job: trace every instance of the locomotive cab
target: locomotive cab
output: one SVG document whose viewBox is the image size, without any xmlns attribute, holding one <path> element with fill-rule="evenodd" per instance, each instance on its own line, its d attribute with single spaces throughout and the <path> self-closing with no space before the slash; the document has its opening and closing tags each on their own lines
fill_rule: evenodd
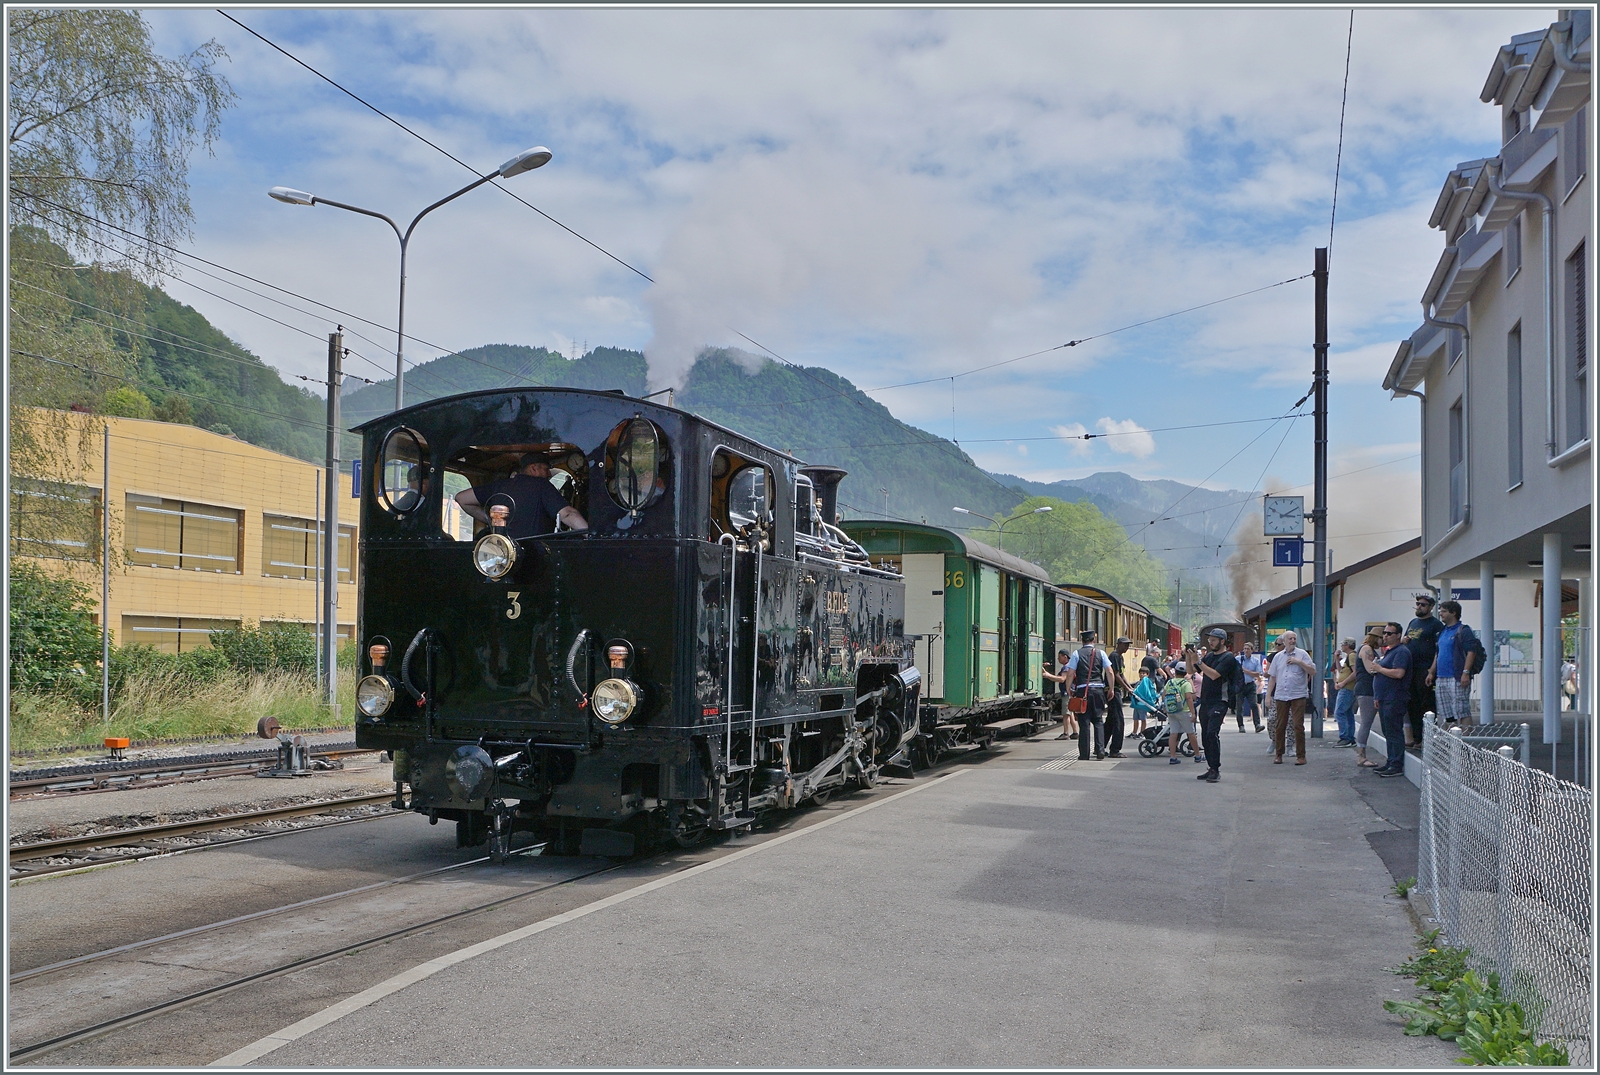
<svg viewBox="0 0 1600 1075">
<path fill-rule="evenodd" d="M 750 824 L 760 812 L 817 800 L 850 783 L 871 783 L 914 734 L 920 678 L 904 635 L 904 588 L 897 573 L 879 567 L 832 522 L 840 470 L 813 467 L 685 412 L 612 393 L 557 388 L 478 392 L 412 407 L 364 424 L 359 628 L 363 676 L 358 686 L 357 744 L 392 752 L 398 805 L 456 823 L 462 845 L 488 841 L 504 855 L 515 831 L 531 832 L 547 852 L 627 853 L 668 840 L 691 844 L 712 831 Z"/>
</svg>

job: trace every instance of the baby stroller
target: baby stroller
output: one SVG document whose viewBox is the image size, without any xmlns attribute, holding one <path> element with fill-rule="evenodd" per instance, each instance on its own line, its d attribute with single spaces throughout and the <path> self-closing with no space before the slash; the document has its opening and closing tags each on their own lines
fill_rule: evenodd
<svg viewBox="0 0 1600 1075">
<path fill-rule="evenodd" d="M 1158 757 L 1169 750 L 1169 735 L 1168 724 L 1163 713 L 1157 712 L 1146 718 L 1149 723 L 1141 734 L 1137 752 L 1143 757 L 1152 758 Z M 1179 753 L 1185 756 L 1193 756 L 1195 750 L 1187 734 L 1179 737 Z"/>
</svg>

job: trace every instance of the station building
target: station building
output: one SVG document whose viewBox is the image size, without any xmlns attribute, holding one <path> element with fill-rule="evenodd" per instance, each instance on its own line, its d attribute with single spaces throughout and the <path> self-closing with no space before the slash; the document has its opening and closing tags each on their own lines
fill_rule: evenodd
<svg viewBox="0 0 1600 1075">
<path fill-rule="evenodd" d="M 172 653 L 208 645 L 210 631 L 247 624 L 291 623 L 317 629 L 322 525 L 322 467 L 190 425 L 54 411 L 34 411 L 30 419 L 54 426 L 66 449 L 63 470 L 48 481 L 15 474 L 11 477 L 12 553 L 87 585 L 118 644 L 144 644 Z M 351 497 L 349 462 L 339 477 L 338 636 L 353 639 L 357 605 L 355 577 L 360 501 Z M 102 504 L 110 505 L 109 594 L 102 595 Z M 31 525 L 19 528 L 14 521 L 26 513 Z"/>
<path fill-rule="evenodd" d="M 1515 36 L 1492 56 L 1480 100 L 1499 109 L 1503 143 L 1497 155 L 1461 163 L 1446 176 L 1428 223 L 1442 233 L 1443 251 L 1430 279 L 1419 281 L 1423 325 L 1400 345 L 1382 384 L 1395 396 L 1420 400 L 1422 467 L 1421 580 L 1442 590 L 1473 586 L 1492 599 L 1499 579 L 1536 583 L 1540 596 L 1538 674 L 1545 743 L 1561 741 L 1559 671 L 1569 655 L 1585 667 L 1594 607 L 1591 580 L 1593 387 L 1587 364 L 1593 314 L 1590 162 L 1592 11 L 1570 8 L 1548 27 Z M 1475 627 L 1499 636 L 1501 611 L 1491 600 L 1482 604 Z M 1481 676 L 1482 719 L 1492 719 L 1499 674 Z M 1574 593 L 1579 629 L 1562 630 L 1563 601 L 1543 598 L 1560 592 Z M 1586 676 L 1577 709 L 1589 711 Z"/>
</svg>

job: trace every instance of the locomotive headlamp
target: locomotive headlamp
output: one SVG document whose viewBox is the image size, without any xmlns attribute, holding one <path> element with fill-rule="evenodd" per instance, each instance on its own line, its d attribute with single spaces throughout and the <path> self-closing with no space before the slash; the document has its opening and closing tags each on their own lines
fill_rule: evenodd
<svg viewBox="0 0 1600 1075">
<path fill-rule="evenodd" d="M 388 712 L 393 703 L 395 693 L 392 686 L 385 677 L 378 675 L 370 675 L 363 678 L 358 684 L 356 692 L 357 706 L 363 714 L 369 717 L 378 717 Z"/>
<path fill-rule="evenodd" d="M 481 537 L 473 549 L 473 562 L 477 570 L 487 578 L 497 580 L 508 574 L 516 564 L 517 550 L 515 543 L 503 534 L 495 532 Z"/>
<path fill-rule="evenodd" d="M 637 707 L 640 697 L 638 688 L 627 679 L 613 678 L 600 682 L 591 692 L 590 701 L 596 716 L 607 724 L 617 725 L 627 720 Z"/>
</svg>

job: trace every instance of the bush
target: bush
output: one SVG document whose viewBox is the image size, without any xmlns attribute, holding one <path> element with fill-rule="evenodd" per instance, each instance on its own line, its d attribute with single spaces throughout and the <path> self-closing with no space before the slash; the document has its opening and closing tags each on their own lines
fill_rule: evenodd
<svg viewBox="0 0 1600 1075">
<path fill-rule="evenodd" d="M 92 618 L 92 604 L 86 587 L 72 580 L 52 576 L 36 565 L 23 560 L 13 560 L 11 573 L 9 657 L 13 687 L 20 690 L 48 693 L 64 692 L 76 693 L 89 683 L 98 688 L 98 667 L 101 644 L 100 633 Z"/>
<path fill-rule="evenodd" d="M 107 391 L 103 398 L 102 407 L 105 414 L 122 417 L 144 419 L 152 419 L 154 412 L 151 401 L 144 393 L 133 387 L 124 386 Z"/>
<path fill-rule="evenodd" d="M 212 632 L 210 636 L 213 648 L 220 652 L 235 671 L 246 673 L 265 673 L 269 671 L 314 676 L 317 665 L 315 640 L 310 632 L 297 625 L 275 624 L 253 627 L 247 624 L 238 628 Z"/>
</svg>

